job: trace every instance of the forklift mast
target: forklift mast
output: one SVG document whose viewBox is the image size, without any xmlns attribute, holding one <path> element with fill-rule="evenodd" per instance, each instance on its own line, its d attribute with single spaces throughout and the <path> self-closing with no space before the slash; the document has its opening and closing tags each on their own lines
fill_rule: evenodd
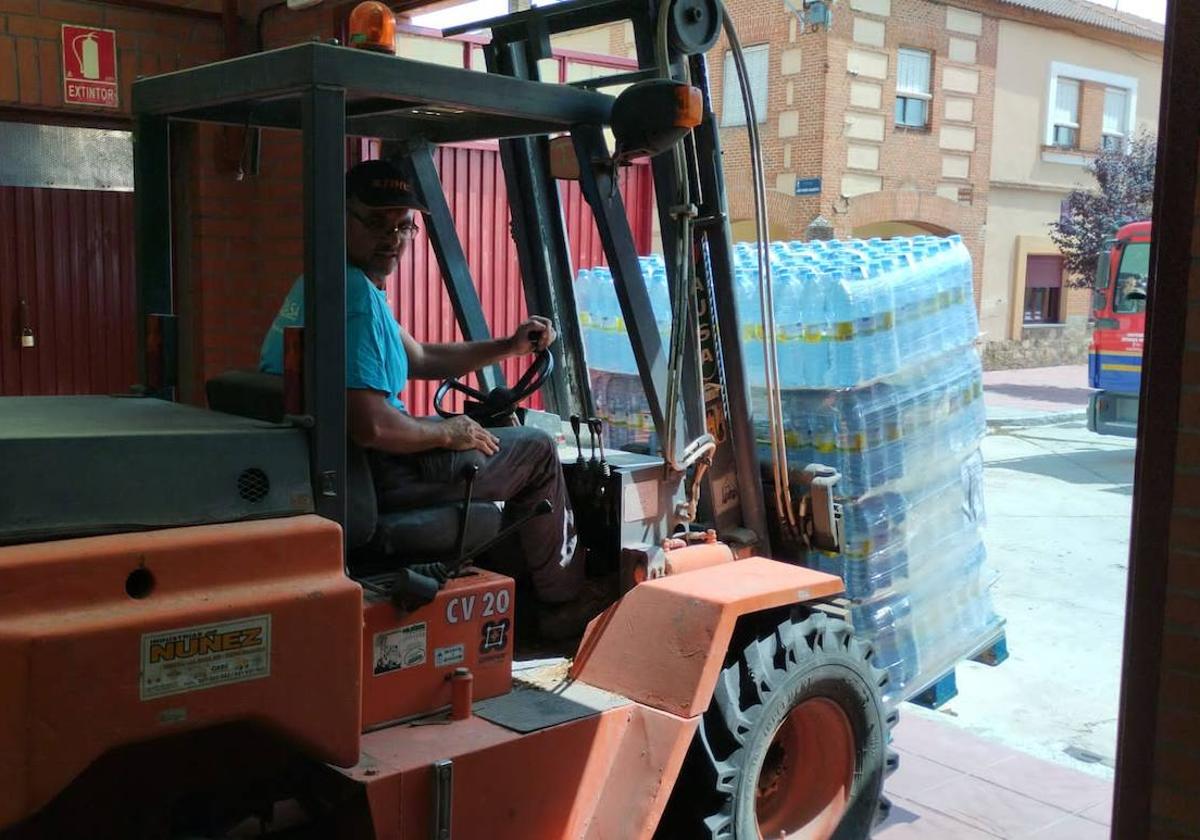
<svg viewBox="0 0 1200 840">
<path fill-rule="evenodd" d="M 689 193 L 699 199 L 691 244 L 695 262 L 696 335 L 689 335 L 682 379 L 681 405 L 687 441 L 709 433 L 717 445 L 705 477 L 699 517 L 715 526 L 726 537 L 768 551 L 766 518 L 750 402 L 738 326 L 731 241 L 718 128 L 712 106 L 705 53 L 719 35 L 720 9 L 706 0 L 678 0 L 672 10 L 672 78 L 686 78 L 703 93 L 703 122 L 692 132 L 685 147 Z M 549 170 L 548 136 L 503 139 L 501 150 L 513 220 L 513 230 L 529 305 L 554 314 L 564 334 L 564 364 L 550 395 L 549 406 L 565 417 L 572 392 L 586 417 L 594 412 L 573 290 L 573 278 L 558 190 Z M 577 126 L 570 132 L 578 159 L 582 192 L 594 216 L 659 442 L 665 441 L 667 360 L 655 319 L 603 132 L 596 126 Z M 527 11 L 446 30 L 447 36 L 487 27 L 493 38 L 484 50 L 489 72 L 538 81 L 538 60 L 551 57 L 551 37 L 588 27 L 627 22 L 633 27 L 639 69 L 575 83 L 582 89 L 601 90 L 661 76 L 655 53 L 657 3 L 645 0 L 582 0 Z M 666 153 L 651 160 L 658 215 L 672 297 L 681 267 L 669 257 L 679 234 L 672 206 L 680 190 L 677 171 Z"/>
</svg>

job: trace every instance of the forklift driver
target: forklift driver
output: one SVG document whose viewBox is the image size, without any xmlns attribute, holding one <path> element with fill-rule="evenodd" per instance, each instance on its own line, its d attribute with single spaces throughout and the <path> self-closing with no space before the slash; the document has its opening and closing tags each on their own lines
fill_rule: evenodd
<svg viewBox="0 0 1200 840">
<path fill-rule="evenodd" d="M 480 468 L 474 483 L 474 499 L 505 502 L 505 521 L 519 518 L 544 498 L 553 504 L 552 514 L 535 516 L 517 531 L 525 566 L 541 605 L 539 623 L 546 636 L 575 635 L 603 605 L 584 591 L 584 558 L 576 555 L 575 524 L 554 440 L 542 431 L 521 426 L 488 430 L 467 416 L 442 419 L 411 416 L 399 396 L 409 378 L 434 379 L 462 376 L 508 357 L 533 353 L 553 344 L 557 334 L 550 319 L 533 315 L 508 338 L 458 343 L 420 343 L 398 323 L 386 299 L 385 283 L 418 231 L 414 213 L 424 210 L 401 173 L 385 160 L 358 163 L 346 177 L 346 345 L 347 423 L 350 440 L 367 451 L 381 510 L 396 510 L 458 500 L 462 496 L 461 471 L 472 459 Z M 294 282 L 263 342 L 259 367 L 263 372 L 283 373 L 283 328 L 303 324 L 303 278 Z"/>
</svg>

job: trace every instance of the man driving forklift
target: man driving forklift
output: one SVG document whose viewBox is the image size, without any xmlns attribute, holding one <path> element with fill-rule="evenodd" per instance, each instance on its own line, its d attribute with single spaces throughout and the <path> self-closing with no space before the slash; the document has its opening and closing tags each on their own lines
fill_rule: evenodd
<svg viewBox="0 0 1200 840">
<path fill-rule="evenodd" d="M 355 165 L 346 176 L 346 338 L 347 428 L 351 441 L 366 451 L 381 510 L 396 510 L 458 500 L 463 495 L 460 477 L 469 463 L 478 466 L 472 495 L 479 500 L 504 502 L 504 521 L 517 521 L 545 498 L 553 505 L 549 515 L 534 516 L 516 531 L 524 566 L 540 603 L 539 622 L 543 635 L 557 637 L 576 635 L 604 605 L 585 588 L 584 558 L 578 555 L 574 518 L 554 440 L 543 431 L 525 426 L 485 428 L 466 414 L 444 419 L 412 416 L 399 396 L 409 379 L 460 377 L 508 357 L 540 352 L 556 341 L 556 331 L 550 319 L 531 315 L 509 338 L 455 343 L 418 343 L 392 314 L 384 285 L 419 230 L 414 215 L 425 210 L 400 171 L 385 160 L 370 160 Z M 298 278 L 288 294 L 263 341 L 259 369 L 282 375 L 284 327 L 303 325 L 303 278 Z"/>
</svg>

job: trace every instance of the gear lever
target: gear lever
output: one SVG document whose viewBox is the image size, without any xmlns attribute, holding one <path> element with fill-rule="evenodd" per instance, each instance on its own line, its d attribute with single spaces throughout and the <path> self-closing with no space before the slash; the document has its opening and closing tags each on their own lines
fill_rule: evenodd
<svg viewBox="0 0 1200 840">
<path fill-rule="evenodd" d="M 465 490 L 463 508 L 457 540 L 456 553 L 457 558 L 456 567 L 461 567 L 463 562 L 473 494 L 473 484 L 480 467 L 476 464 L 468 464 L 461 472 L 466 485 Z"/>
<path fill-rule="evenodd" d="M 599 418 L 593 417 L 588 419 L 588 424 L 589 432 L 593 434 L 598 442 L 599 452 L 599 466 L 602 475 L 606 477 L 610 474 L 610 467 L 605 458 L 603 442 L 603 421 Z"/>
<path fill-rule="evenodd" d="M 581 419 L 579 415 L 572 414 L 570 417 L 570 423 L 575 439 L 577 447 L 577 464 L 584 464 L 585 460 L 582 453 L 581 438 L 580 439 Z"/>
<path fill-rule="evenodd" d="M 593 466 L 597 465 L 596 450 L 596 441 L 594 423 L 595 417 L 584 421 L 589 432 L 590 454 L 589 464 Z"/>
</svg>

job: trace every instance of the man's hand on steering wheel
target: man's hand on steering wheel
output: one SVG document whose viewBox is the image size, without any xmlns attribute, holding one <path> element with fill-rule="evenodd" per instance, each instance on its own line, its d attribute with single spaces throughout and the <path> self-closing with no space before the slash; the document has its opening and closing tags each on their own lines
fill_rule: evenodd
<svg viewBox="0 0 1200 840">
<path fill-rule="evenodd" d="M 538 352 L 546 349 L 556 340 L 557 334 L 553 323 L 550 319 L 543 316 L 534 315 L 530 317 L 520 325 L 509 339 L 510 355 L 525 355 Z"/>
</svg>

